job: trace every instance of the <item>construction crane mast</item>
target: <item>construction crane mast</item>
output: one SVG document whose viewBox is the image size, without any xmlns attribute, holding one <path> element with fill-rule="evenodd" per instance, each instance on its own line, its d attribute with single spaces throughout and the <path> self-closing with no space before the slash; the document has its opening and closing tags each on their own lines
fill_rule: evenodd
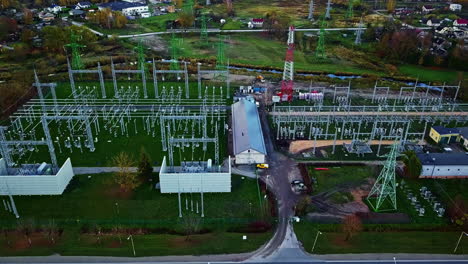
<svg viewBox="0 0 468 264">
<path fill-rule="evenodd" d="M 286 54 L 282 81 L 281 84 L 281 101 L 292 101 L 293 89 L 294 66 L 294 33 L 295 29 L 293 25 L 289 27 L 288 39 L 287 43 L 288 47 Z"/>
</svg>

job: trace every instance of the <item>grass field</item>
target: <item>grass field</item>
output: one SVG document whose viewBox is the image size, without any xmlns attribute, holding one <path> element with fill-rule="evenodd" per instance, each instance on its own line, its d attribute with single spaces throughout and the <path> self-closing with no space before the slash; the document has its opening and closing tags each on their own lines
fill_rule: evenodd
<svg viewBox="0 0 468 264">
<path fill-rule="evenodd" d="M 418 78 L 421 80 L 437 82 L 447 82 L 452 83 L 456 82 L 458 77 L 458 73 L 453 70 L 435 69 L 431 69 L 431 68 L 412 65 L 403 65 L 398 67 L 399 71 L 403 74 L 414 78 Z M 463 76 L 463 72 L 459 72 L 462 74 Z"/>
<path fill-rule="evenodd" d="M 408 231 L 368 232 L 364 231 L 357 234 L 348 241 L 345 241 L 345 235 L 341 232 L 325 232 L 318 238 L 314 253 L 317 254 L 333 254 L 356 253 L 417 253 L 440 254 L 452 254 L 455 246 L 460 235 L 460 232 L 422 231 Z M 294 224 L 294 228 L 298 238 L 303 244 L 306 251 L 311 252 L 312 246 L 318 229 L 320 231 L 320 225 L 315 225 L 311 223 L 303 222 Z M 457 254 L 468 254 L 468 239 L 463 239 L 458 249 Z"/>
<path fill-rule="evenodd" d="M 15 232 L 15 218 L 3 210 L 0 213 L 2 227 L 11 227 L 9 234 L 0 236 L 0 255 L 49 255 L 55 253 L 66 255 L 99 255 L 130 256 L 132 252 L 129 242 L 125 238 L 130 234 L 134 235 L 137 256 L 160 255 L 208 254 L 235 253 L 255 250 L 271 236 L 271 232 L 249 233 L 252 231 L 243 231 L 248 224 L 259 219 L 265 219 L 259 213 L 261 206 L 258 199 L 259 195 L 255 180 L 232 175 L 232 193 L 208 193 L 204 194 L 205 216 L 201 221 L 201 233 L 193 235 L 187 242 L 183 232 L 183 224 L 178 219 L 177 194 L 162 194 L 154 188 L 153 183 L 144 183 L 133 192 L 121 193 L 112 178 L 113 174 L 97 174 L 90 177 L 83 175 L 75 176 L 62 196 L 19 196 L 14 198 L 21 219 L 32 219 L 35 228 L 31 235 L 33 242 L 32 248 L 28 246 L 24 236 Z M 51 244 L 40 231 L 41 227 L 53 219 L 62 232 L 55 245 Z M 200 204 L 200 194 L 195 194 L 182 194 L 183 208 L 183 216 L 189 214 L 191 209 L 185 210 L 185 200 Z M 92 229 L 98 226 L 104 227 L 100 243 Z M 125 232 L 110 231 L 114 226 L 121 226 Z M 144 233 L 138 228 L 152 228 Z M 242 235 L 248 235 L 247 241 L 242 241 Z M 7 241 L 13 241 L 11 246 L 7 246 Z M 124 242 L 120 245 L 119 238 L 123 238 Z"/>
<path fill-rule="evenodd" d="M 113 180 L 113 174 L 96 174 L 89 178 L 85 175 L 75 176 L 62 196 L 21 196 L 15 197 L 16 205 L 21 216 L 25 218 L 34 218 L 38 221 L 46 221 L 50 219 L 67 223 L 76 221 L 78 219 L 83 222 L 90 221 L 118 221 L 130 223 L 141 221 L 155 224 L 169 222 L 178 219 L 177 200 L 177 194 L 162 194 L 149 183 L 145 183 L 138 187 L 134 192 L 122 195 Z M 257 218 L 259 209 L 258 191 L 256 181 L 240 176 L 232 176 L 232 193 L 204 193 L 206 219 L 223 219 L 228 222 L 232 219 L 242 219 L 246 221 Z M 185 205 L 185 199 L 200 203 L 200 193 L 194 194 L 181 194 Z M 2 210 L 0 214 L 3 220 L 8 219 L 12 221 L 14 217 Z"/>
<path fill-rule="evenodd" d="M 358 185 L 363 182 L 370 177 L 376 177 L 378 172 L 376 169 L 370 166 L 343 166 L 341 167 L 329 167 L 329 170 L 314 170 L 312 166 L 308 168 L 310 176 L 316 179 L 317 183 L 314 187 L 314 193 L 318 193 L 331 190 L 335 188 L 341 187 L 354 186 Z"/>
</svg>

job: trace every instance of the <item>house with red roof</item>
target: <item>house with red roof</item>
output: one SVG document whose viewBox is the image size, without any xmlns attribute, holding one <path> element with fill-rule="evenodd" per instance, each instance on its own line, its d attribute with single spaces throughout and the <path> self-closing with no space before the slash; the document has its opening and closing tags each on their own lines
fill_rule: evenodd
<svg viewBox="0 0 468 264">
<path fill-rule="evenodd" d="M 462 19 L 457 19 L 453 22 L 453 26 L 467 26 L 468 24 L 468 20 L 466 19 L 460 18 Z"/>
</svg>

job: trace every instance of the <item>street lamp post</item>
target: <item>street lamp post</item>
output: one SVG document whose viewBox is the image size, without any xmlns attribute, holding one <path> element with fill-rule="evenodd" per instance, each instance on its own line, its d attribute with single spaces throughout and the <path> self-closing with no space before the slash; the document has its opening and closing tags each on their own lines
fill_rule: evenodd
<svg viewBox="0 0 468 264">
<path fill-rule="evenodd" d="M 394 263 L 396 264 L 397 262 L 396 261 L 396 257 L 393 257 Z"/>
<path fill-rule="evenodd" d="M 133 236 L 132 235 L 128 235 L 130 236 L 126 239 L 129 240 L 131 240 L 133 252 L 133 255 L 136 256 L 136 254 L 134 245 Z"/>
<path fill-rule="evenodd" d="M 323 233 L 318 230 L 315 238 L 313 246 L 311 252 L 313 252 L 318 238 L 318 236 L 322 234 Z"/>
<path fill-rule="evenodd" d="M 467 233 L 463 231 L 462 231 L 459 238 L 455 248 L 453 252 L 454 254 L 458 248 L 459 244 L 460 243 L 463 236 L 463 235 L 468 236 L 468 233 Z"/>
</svg>

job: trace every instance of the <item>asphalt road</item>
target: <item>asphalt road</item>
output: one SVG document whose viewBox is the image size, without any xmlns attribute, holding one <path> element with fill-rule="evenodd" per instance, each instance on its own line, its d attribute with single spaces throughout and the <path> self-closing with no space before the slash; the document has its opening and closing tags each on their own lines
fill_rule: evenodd
<svg viewBox="0 0 468 264">
<path fill-rule="evenodd" d="M 361 263 L 370 264 L 386 264 L 384 263 L 393 264 L 413 264 L 417 263 L 432 264 L 468 264 L 468 260 L 434 260 L 428 259 L 406 260 L 363 260 L 329 260 L 321 261 L 299 262 L 232 262 L 162 262 L 140 259 L 130 260 L 126 261 L 112 260 L 112 257 L 107 260 L 86 262 L 87 261 L 61 262 L 44 262 L 38 259 L 34 262 L 19 262 L 15 261 L 9 262 L 3 262 L 0 258 L 0 263 L 10 263 L 14 264 L 21 263 L 35 263 L 39 264 L 48 263 L 56 263 L 77 264 L 81 264 L 85 263 L 90 264 L 98 264 L 102 263 L 115 264 L 138 264 L 142 263 L 173 264 L 183 264 L 187 263 L 194 264 L 224 264 L 235 263 L 264 264 L 270 263 L 295 264 L 302 264 L 306 263 L 321 264 L 331 263 L 338 264 Z M 25 257 L 24 260 L 29 259 Z"/>
</svg>

